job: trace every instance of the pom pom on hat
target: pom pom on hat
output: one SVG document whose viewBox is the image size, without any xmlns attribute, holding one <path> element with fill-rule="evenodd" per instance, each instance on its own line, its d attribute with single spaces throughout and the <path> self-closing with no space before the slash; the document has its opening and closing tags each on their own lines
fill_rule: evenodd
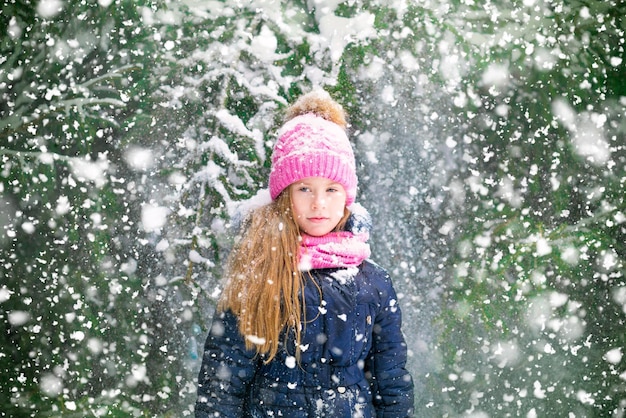
<svg viewBox="0 0 626 418">
<path fill-rule="evenodd" d="M 286 110 L 286 122 L 298 116 L 308 114 L 313 114 L 336 124 L 345 130 L 347 126 L 346 117 L 344 110 L 337 102 L 335 102 L 327 92 L 323 90 L 316 90 L 302 96 Z"/>
<path fill-rule="evenodd" d="M 321 90 L 309 93 L 301 97 L 287 109 L 287 121 L 279 131 L 272 155 L 272 166 L 269 179 L 269 187 L 272 200 L 276 199 L 283 190 L 296 181 L 309 177 L 324 177 L 342 184 L 346 192 L 346 206 L 351 205 L 355 201 L 357 187 L 356 166 L 353 151 L 345 130 L 347 126 L 344 109 L 325 92 Z"/>
</svg>

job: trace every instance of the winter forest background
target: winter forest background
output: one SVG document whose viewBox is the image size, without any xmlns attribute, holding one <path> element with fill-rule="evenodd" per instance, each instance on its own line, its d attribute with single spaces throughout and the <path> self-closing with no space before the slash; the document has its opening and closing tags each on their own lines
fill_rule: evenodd
<svg viewBox="0 0 626 418">
<path fill-rule="evenodd" d="M 4 0 L 0 14 L 0 417 L 54 416 L 175 417 L 192 416 L 199 356 L 220 287 L 220 272 L 233 237 L 228 228 L 233 206 L 266 185 L 272 142 L 284 108 L 303 92 L 322 86 L 348 110 L 359 167 L 359 201 L 374 215 L 373 258 L 391 272 L 401 297 L 416 393 L 416 417 L 626 417 L 626 166 L 626 5 L 620 0 L 51 0 Z"/>
</svg>

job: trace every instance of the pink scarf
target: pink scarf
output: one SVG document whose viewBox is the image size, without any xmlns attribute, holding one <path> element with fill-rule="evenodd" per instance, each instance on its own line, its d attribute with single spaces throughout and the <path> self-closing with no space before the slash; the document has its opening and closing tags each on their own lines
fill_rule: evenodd
<svg viewBox="0 0 626 418">
<path fill-rule="evenodd" d="M 369 235 L 367 232 L 357 234 L 347 231 L 341 231 L 337 232 L 332 232 L 320 237 L 314 237 L 301 233 L 302 239 L 300 247 L 299 262 L 299 267 L 301 271 L 307 271 L 312 269 L 346 267 L 353 267 L 357 266 L 370 256 L 370 248 L 367 242 Z"/>
</svg>

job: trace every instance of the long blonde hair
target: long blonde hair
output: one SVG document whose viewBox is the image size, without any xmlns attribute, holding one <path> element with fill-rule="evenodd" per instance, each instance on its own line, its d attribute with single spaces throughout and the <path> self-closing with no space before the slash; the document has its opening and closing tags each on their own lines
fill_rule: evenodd
<svg viewBox="0 0 626 418">
<path fill-rule="evenodd" d="M 243 225 L 243 232 L 230 254 L 226 272 L 227 282 L 218 305 L 218 310 L 224 311 L 230 309 L 238 318 L 239 331 L 245 339 L 246 349 L 255 349 L 257 353 L 265 355 L 265 362 L 269 363 L 277 354 L 281 332 L 286 329 L 294 332 L 296 351 L 295 356 L 299 359 L 302 330 L 305 322 L 304 313 L 304 302 L 301 292 L 303 285 L 303 274 L 298 268 L 298 253 L 301 239 L 299 228 L 293 216 L 290 190 L 286 188 L 273 202 L 252 211 Z M 344 216 L 335 229 L 343 229 L 350 212 L 345 208 Z"/>
</svg>

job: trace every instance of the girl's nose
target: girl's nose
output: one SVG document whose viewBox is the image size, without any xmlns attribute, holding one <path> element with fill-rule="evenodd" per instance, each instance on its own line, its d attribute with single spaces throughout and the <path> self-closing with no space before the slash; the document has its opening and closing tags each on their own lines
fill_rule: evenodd
<svg viewBox="0 0 626 418">
<path fill-rule="evenodd" d="M 315 209 L 324 208 L 326 204 L 326 201 L 325 197 L 319 195 L 315 195 L 313 196 L 313 200 L 312 207 Z"/>
</svg>

